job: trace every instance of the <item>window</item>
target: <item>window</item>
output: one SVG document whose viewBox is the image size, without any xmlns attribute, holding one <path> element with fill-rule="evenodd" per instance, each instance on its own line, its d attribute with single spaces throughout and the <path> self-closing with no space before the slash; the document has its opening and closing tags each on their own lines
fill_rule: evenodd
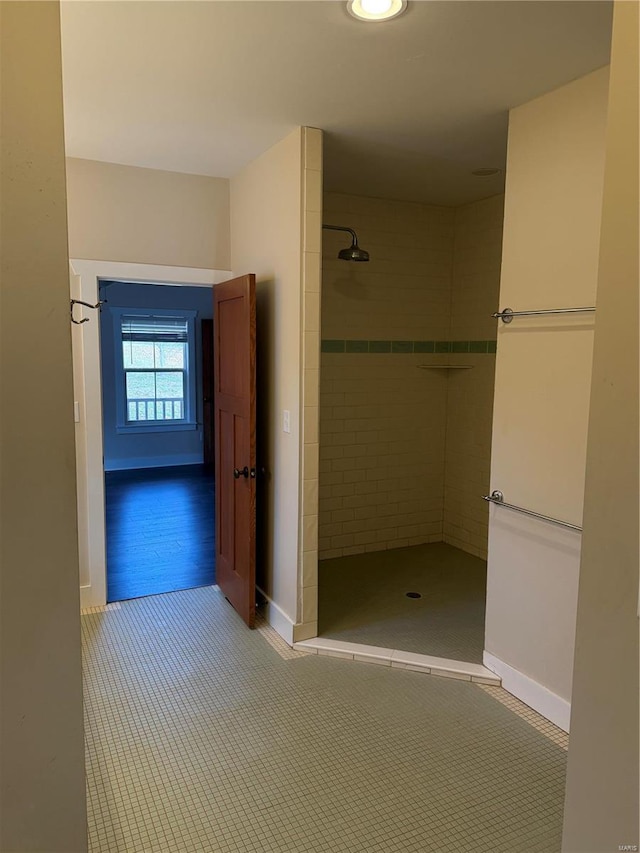
<svg viewBox="0 0 640 853">
<path fill-rule="evenodd" d="M 145 312 L 134 309 L 117 309 L 114 313 L 116 364 L 120 375 L 116 383 L 118 423 L 118 431 L 145 431 L 160 429 L 195 428 L 194 327 L 195 312 Z"/>
<path fill-rule="evenodd" d="M 121 320 L 122 351 L 126 401 L 125 420 L 128 424 L 150 421 L 184 421 L 188 371 L 188 323 L 186 319 L 175 317 L 131 317 L 123 316 Z"/>
</svg>

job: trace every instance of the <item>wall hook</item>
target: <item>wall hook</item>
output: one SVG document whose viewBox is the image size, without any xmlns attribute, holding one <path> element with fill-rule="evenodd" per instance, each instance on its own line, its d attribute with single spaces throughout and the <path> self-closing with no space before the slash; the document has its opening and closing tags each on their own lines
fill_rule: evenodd
<svg viewBox="0 0 640 853">
<path fill-rule="evenodd" d="M 102 305 L 107 301 L 105 300 L 100 300 L 95 304 L 91 304 L 82 300 L 70 299 L 70 314 L 71 322 L 78 325 L 88 322 L 90 318 L 85 318 L 78 320 L 74 319 L 73 310 L 74 312 L 74 305 L 79 304 L 92 309 L 100 309 Z"/>
</svg>

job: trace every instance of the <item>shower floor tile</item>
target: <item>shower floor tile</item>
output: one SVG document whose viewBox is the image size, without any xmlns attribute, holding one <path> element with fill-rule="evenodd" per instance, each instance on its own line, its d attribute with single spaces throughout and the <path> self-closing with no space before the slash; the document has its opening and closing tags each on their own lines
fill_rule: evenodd
<svg viewBox="0 0 640 853">
<path fill-rule="evenodd" d="M 436 543 L 325 560 L 319 563 L 319 636 L 396 649 L 481 664 L 484 640 L 486 589 L 486 562 L 445 543 Z M 418 592 L 421 598 L 408 598 L 406 592 Z"/>
</svg>

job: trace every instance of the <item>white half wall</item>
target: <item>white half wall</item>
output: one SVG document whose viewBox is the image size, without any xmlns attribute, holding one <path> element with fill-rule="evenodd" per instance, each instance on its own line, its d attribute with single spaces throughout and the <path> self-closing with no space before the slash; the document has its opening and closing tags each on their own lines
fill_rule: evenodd
<svg viewBox="0 0 640 853">
<path fill-rule="evenodd" d="M 595 306 L 601 215 L 609 71 L 606 67 L 513 110 L 510 115 L 500 305 L 513 311 Z M 582 518 L 594 324 L 593 313 L 515 318 L 509 326 L 499 321 L 492 447 L 491 488 L 502 491 L 507 502 L 580 526 Z M 492 505 L 489 528 L 488 581 L 485 651 L 568 704 L 571 692 L 581 534 Z"/>
<path fill-rule="evenodd" d="M 487 652 L 569 703 L 574 655 L 565 652 L 573 649 L 581 538 L 579 534 L 500 507 L 490 506 L 489 549 L 490 568 L 487 579 L 487 637 L 485 648 Z"/>
</svg>

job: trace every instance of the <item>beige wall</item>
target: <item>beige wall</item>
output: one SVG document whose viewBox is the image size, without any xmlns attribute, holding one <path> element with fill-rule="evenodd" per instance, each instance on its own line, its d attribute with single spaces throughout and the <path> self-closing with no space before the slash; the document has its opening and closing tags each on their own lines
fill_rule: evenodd
<svg viewBox="0 0 640 853">
<path fill-rule="evenodd" d="M 510 114 L 500 306 L 520 310 L 595 305 L 604 159 L 608 69 L 602 69 L 513 110 Z M 580 526 L 582 513 L 594 319 L 592 314 L 516 318 L 509 326 L 499 322 L 492 447 L 491 488 L 503 491 L 506 501 Z M 575 627 L 580 535 L 494 506 L 490 518 L 486 651 L 525 679 L 529 689 L 540 690 L 568 721 Z"/>
<path fill-rule="evenodd" d="M 321 375 L 320 443 L 320 504 L 319 549 L 321 559 L 442 540 L 447 373 L 442 370 L 420 370 L 416 365 L 443 360 L 432 353 L 391 353 L 323 352 Z M 349 263 L 337 259 L 337 251 L 350 243 L 348 234 L 323 231 L 322 340 L 363 341 L 448 340 L 449 331 L 451 261 L 454 210 L 423 205 L 333 193 L 324 194 L 324 222 L 353 228 L 372 258 L 367 264 Z"/>
<path fill-rule="evenodd" d="M 225 179 L 156 170 L 78 159 L 68 158 L 67 163 L 67 179 L 70 257 L 82 259 L 105 260 L 212 269 L 230 269 L 229 218 L 229 181 Z"/>
<path fill-rule="evenodd" d="M 1 3 L 0 54 L 2 58 L 2 142 L 1 181 L 2 269 L 0 359 L 1 370 L 2 456 L 0 494 L 2 504 L 1 569 L 2 592 L 0 620 L 2 663 L 0 850 L 24 853 L 80 853 L 87 850 L 76 518 L 72 379 L 59 16 L 58 3 Z"/>
<path fill-rule="evenodd" d="M 575 658 L 563 841 L 563 853 L 599 853 L 639 843 L 638 660 L 638 263 L 639 251 L 638 174 L 638 3 L 620 2 L 615 4 L 597 299 L 597 312 L 587 456 L 583 543 L 580 570 Z"/>
<path fill-rule="evenodd" d="M 487 554 L 489 506 L 479 498 L 488 493 L 491 449 L 491 434 L 495 370 L 495 354 L 469 352 L 459 357 L 473 369 L 449 372 L 448 379 L 444 494 L 444 541 L 486 560 Z M 455 212 L 451 304 L 450 336 L 453 341 L 496 341 L 496 320 L 490 316 L 498 307 L 500 277 L 504 196 L 500 195 L 457 208 Z"/>
<path fill-rule="evenodd" d="M 258 466 L 267 468 L 259 492 L 259 517 L 263 537 L 259 545 L 258 584 L 278 609 L 270 615 L 273 622 L 283 617 L 291 626 L 301 621 L 303 603 L 298 595 L 302 569 L 300 564 L 302 551 L 300 526 L 303 477 L 313 479 L 313 442 L 309 443 L 305 468 L 301 459 L 303 444 L 303 404 L 313 407 L 313 399 L 303 397 L 302 377 L 305 364 L 312 364 L 313 337 L 303 341 L 304 309 L 308 302 L 302 298 L 303 263 L 306 259 L 311 274 L 320 246 L 320 211 L 306 215 L 303 195 L 305 166 L 314 149 L 319 158 L 318 139 L 307 140 L 306 129 L 298 128 L 231 179 L 231 257 L 234 274 L 253 272 L 257 275 L 258 331 Z M 286 409 L 290 414 L 290 433 L 283 432 L 283 413 Z M 307 616 L 314 622 L 315 608 L 309 606 Z M 313 395 L 313 376 L 309 376 L 309 392 Z M 303 345 L 309 345 L 308 358 L 303 357 Z M 315 544 L 310 529 L 307 544 Z"/>
</svg>

